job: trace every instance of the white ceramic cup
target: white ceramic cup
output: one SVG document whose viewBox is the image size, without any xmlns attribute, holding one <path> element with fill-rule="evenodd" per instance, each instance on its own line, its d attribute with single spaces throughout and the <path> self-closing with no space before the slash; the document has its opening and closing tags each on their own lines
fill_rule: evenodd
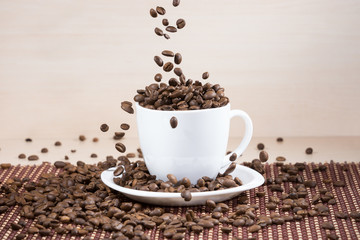
<svg viewBox="0 0 360 240">
<path fill-rule="evenodd" d="M 230 110 L 230 103 L 223 107 L 199 110 L 179 111 L 165 111 L 148 109 L 136 104 L 137 123 L 138 133 L 141 148 L 147 168 L 152 175 L 156 175 L 158 179 L 167 181 L 167 175 L 171 173 L 179 180 L 187 176 L 193 184 L 200 178 L 206 176 L 213 178 L 217 175 L 221 168 L 230 164 L 229 157 L 235 152 L 239 157 L 246 148 L 251 140 L 253 129 L 252 122 L 248 114 L 241 110 Z M 245 123 L 245 130 L 243 139 L 237 148 L 231 153 L 225 156 L 227 148 L 231 118 L 236 116 L 241 117 Z M 170 120 L 173 116 L 177 118 L 178 124 L 176 128 L 172 128 L 170 124 Z"/>
</svg>

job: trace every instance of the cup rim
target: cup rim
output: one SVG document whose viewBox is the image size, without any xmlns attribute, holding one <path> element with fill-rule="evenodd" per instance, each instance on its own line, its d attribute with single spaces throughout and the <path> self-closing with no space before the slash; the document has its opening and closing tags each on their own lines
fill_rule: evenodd
<svg viewBox="0 0 360 240">
<path fill-rule="evenodd" d="M 203 112 L 214 111 L 226 108 L 230 108 L 230 102 L 224 106 L 216 108 L 201 109 L 197 110 L 192 110 L 178 111 L 160 110 L 154 109 L 150 109 L 140 106 L 138 102 L 135 103 L 137 109 L 143 109 L 145 111 L 149 111 L 163 113 L 180 113 L 187 114 L 199 112 Z"/>
</svg>

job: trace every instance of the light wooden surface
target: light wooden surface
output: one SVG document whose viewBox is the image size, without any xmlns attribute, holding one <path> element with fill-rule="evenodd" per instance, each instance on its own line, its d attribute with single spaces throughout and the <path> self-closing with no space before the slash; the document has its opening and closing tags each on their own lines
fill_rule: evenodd
<svg viewBox="0 0 360 240">
<path fill-rule="evenodd" d="M 96 135 L 100 123 L 107 122 L 115 129 L 123 120 L 135 126 L 135 118 L 120 111 L 120 101 L 133 98 L 135 90 L 151 83 L 154 75 L 158 70 L 152 59 L 164 49 L 170 49 L 181 52 L 184 58 L 183 68 L 187 76 L 196 79 L 205 71 L 210 71 L 210 82 L 223 84 L 233 107 L 247 111 L 254 121 L 254 136 L 360 136 L 360 78 L 360 2 L 356 0 L 257 0 L 197 1 L 183 0 L 178 8 L 170 8 L 171 1 L 160 0 L 156 1 L 141 0 L 135 1 L 95 0 L 86 1 L 42 0 L 27 1 L 23 0 L 0 0 L 0 139 L 22 139 L 26 137 L 71 139 L 76 134 Z M 160 25 L 161 19 L 153 19 L 148 15 L 149 8 L 162 4 L 168 11 L 167 17 L 172 22 L 181 16 L 187 20 L 187 26 L 169 41 L 155 36 L 153 28 Z M 241 136 L 241 121 L 234 121 L 231 136 Z M 129 136 L 136 137 L 135 130 Z"/>
<path fill-rule="evenodd" d="M 72 139 L 33 139 L 33 142 L 29 143 L 22 139 L 4 140 L 0 140 L 0 163 L 5 163 L 20 164 L 24 165 L 29 164 L 39 164 L 43 161 L 47 161 L 52 163 L 58 160 L 64 160 L 65 155 L 69 156 L 69 161 L 75 164 L 79 160 L 89 163 L 95 163 L 105 160 L 106 156 L 111 155 L 118 158 L 121 154 L 115 150 L 114 146 L 116 142 L 105 134 L 103 135 L 97 135 L 101 140 L 96 143 L 92 142 L 89 135 L 87 141 L 81 142 L 75 137 Z M 360 137 L 292 137 L 284 138 L 284 142 L 280 143 L 276 142 L 276 138 L 270 137 L 253 138 L 249 146 L 243 154 L 238 160 L 239 163 L 243 161 L 249 162 L 258 157 L 259 151 L 256 146 L 260 142 L 265 144 L 265 149 L 268 153 L 270 157 L 268 163 L 275 162 L 276 156 L 285 156 L 287 163 L 304 162 L 328 162 L 331 160 L 338 162 L 360 162 Z M 125 137 L 122 141 L 127 147 L 127 153 L 131 152 L 135 152 L 139 145 L 138 139 Z M 26 159 L 18 159 L 19 153 L 25 153 L 27 156 L 35 154 L 41 158 L 37 161 L 29 161 Z M 234 149 L 240 141 L 240 138 L 230 138 L 228 146 L 228 150 Z M 305 154 L 306 147 L 312 147 L 314 151 L 312 155 Z M 39 151 L 44 147 L 48 147 L 49 152 L 44 154 Z M 62 141 L 62 146 L 54 146 L 54 142 L 58 140 Z M 91 153 L 96 153 L 99 158 L 90 158 Z M 76 149 L 76 153 L 70 153 L 71 149 Z"/>
</svg>

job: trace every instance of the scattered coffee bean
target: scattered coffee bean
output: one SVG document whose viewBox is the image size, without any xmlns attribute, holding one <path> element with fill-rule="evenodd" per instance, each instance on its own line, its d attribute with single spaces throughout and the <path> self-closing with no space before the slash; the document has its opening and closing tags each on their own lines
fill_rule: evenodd
<svg viewBox="0 0 360 240">
<path fill-rule="evenodd" d="M 15 239 L 17 240 L 21 240 L 26 238 L 26 234 L 20 233 L 21 234 L 16 235 Z"/>
<path fill-rule="evenodd" d="M 282 156 L 278 156 L 277 158 L 276 156 L 276 160 L 281 162 L 286 161 L 286 158 Z"/>
<path fill-rule="evenodd" d="M 30 155 L 28 158 L 29 161 L 35 161 L 39 159 L 40 158 L 36 155 Z"/>
<path fill-rule="evenodd" d="M 135 113 L 134 112 L 134 109 L 132 107 L 132 103 L 127 101 L 123 101 L 122 103 L 121 101 L 121 108 L 125 111 L 131 114 Z"/>
<path fill-rule="evenodd" d="M 165 39 L 170 39 L 170 36 L 169 35 L 165 33 L 164 36 Z"/>
<path fill-rule="evenodd" d="M 41 151 L 41 153 L 48 153 L 48 149 L 46 148 L 42 148 Z"/>
<path fill-rule="evenodd" d="M 345 187 L 345 182 L 341 180 L 336 180 L 338 181 L 334 181 L 333 184 L 334 187 Z"/>
<path fill-rule="evenodd" d="M 107 132 L 109 130 L 109 126 L 107 124 L 103 124 L 100 126 L 100 130 L 103 132 Z"/>
<path fill-rule="evenodd" d="M 1 163 L 0 165 L 1 169 L 7 169 L 11 167 L 12 165 L 9 163 Z"/>
<path fill-rule="evenodd" d="M 335 233 L 328 233 L 327 236 L 328 239 L 333 240 L 338 240 L 339 239 L 339 235 L 338 237 Z"/>
<path fill-rule="evenodd" d="M 181 68 L 174 68 L 174 73 L 178 76 L 180 77 L 183 73 Z"/>
<path fill-rule="evenodd" d="M 156 8 L 156 12 L 160 15 L 165 15 L 166 11 L 163 7 L 157 6 Z"/>
<path fill-rule="evenodd" d="M 209 78 L 209 73 L 208 72 L 204 72 L 202 75 L 202 77 L 204 80 Z"/>
<path fill-rule="evenodd" d="M 32 139 L 30 138 L 26 138 L 25 141 L 28 142 L 32 142 Z"/>
<path fill-rule="evenodd" d="M 173 6 L 175 7 L 179 6 L 180 2 L 180 0 L 173 0 Z"/>
<path fill-rule="evenodd" d="M 184 28 L 186 24 L 186 23 L 184 19 L 178 19 L 176 22 L 177 28 L 180 29 Z"/>
<path fill-rule="evenodd" d="M 238 154 L 234 153 L 230 156 L 229 160 L 231 161 L 235 161 L 237 159 L 237 155 Z"/>
<path fill-rule="evenodd" d="M 71 152 L 71 153 L 75 153 L 76 151 L 76 149 L 72 149 Z"/>
<path fill-rule="evenodd" d="M 262 143 L 259 143 L 257 146 L 258 151 L 259 150 L 263 150 L 265 147 L 266 146 Z"/>
<path fill-rule="evenodd" d="M 259 158 L 261 162 L 266 162 L 269 158 L 268 153 L 265 151 L 261 151 L 259 154 Z"/>
<path fill-rule="evenodd" d="M 250 233 L 258 232 L 261 228 L 259 225 L 255 224 L 255 225 L 250 226 L 248 230 L 249 230 Z"/>
<path fill-rule="evenodd" d="M 64 168 L 66 165 L 66 163 L 62 161 L 56 161 L 54 164 L 55 167 L 58 168 Z"/>
<path fill-rule="evenodd" d="M 92 158 L 97 158 L 98 157 L 97 154 L 93 153 L 89 156 Z"/>
<path fill-rule="evenodd" d="M 343 212 L 336 211 L 335 214 L 336 217 L 342 219 L 346 219 L 348 216 L 348 214 Z"/>
<path fill-rule="evenodd" d="M 154 80 L 157 82 L 160 82 L 162 79 L 162 75 L 159 73 L 154 76 Z M 135 99 L 134 100 L 137 102 L 140 102 Z M 141 95 L 135 95 L 138 96 L 143 96 Z"/>
<path fill-rule="evenodd" d="M 173 33 L 177 32 L 177 28 L 173 26 L 168 26 L 164 29 L 166 29 L 166 31 Z"/>
<path fill-rule="evenodd" d="M 64 157 L 65 160 L 69 160 L 69 158 L 66 154 Z"/>
<path fill-rule="evenodd" d="M 321 225 L 321 227 L 325 229 L 334 230 L 335 229 L 334 225 L 330 222 L 323 222 Z"/>
<path fill-rule="evenodd" d="M 57 141 L 53 144 L 56 146 L 61 146 L 63 144 L 59 141 Z"/>
<path fill-rule="evenodd" d="M 310 148 L 306 148 L 305 152 L 307 153 L 305 154 L 312 154 L 313 153 L 313 149 L 309 147 Z"/>
<path fill-rule="evenodd" d="M 164 34 L 162 30 L 160 28 L 156 27 L 154 30 L 155 34 L 159 36 L 163 36 Z"/>
<path fill-rule="evenodd" d="M 168 19 L 164 18 L 162 21 L 162 23 L 164 26 L 168 26 L 169 24 L 169 23 Z"/>
<path fill-rule="evenodd" d="M 158 15 L 156 11 L 152 8 L 151 7 L 150 12 L 151 17 L 156 18 Z"/>
<path fill-rule="evenodd" d="M 174 57 L 174 53 L 172 51 L 168 50 L 164 50 L 163 52 L 162 50 L 162 55 L 169 57 Z"/>
<path fill-rule="evenodd" d="M 124 144 L 120 143 L 116 143 L 115 147 L 116 149 L 117 150 L 122 153 L 124 153 L 126 150 L 126 148 Z"/>
<path fill-rule="evenodd" d="M 121 166 L 120 166 L 114 171 L 113 175 L 114 173 L 114 176 L 118 176 L 122 174 L 124 170 L 125 169 Z"/>
<path fill-rule="evenodd" d="M 114 140 L 118 140 L 122 139 L 125 135 L 125 132 L 115 132 L 113 138 Z"/>
<path fill-rule="evenodd" d="M 184 198 L 185 201 L 189 201 L 193 198 L 192 197 L 190 190 L 185 190 L 181 192 L 181 197 Z"/>
<path fill-rule="evenodd" d="M 182 55 L 180 53 L 176 53 L 174 59 L 175 64 L 180 64 L 182 61 Z"/>
<path fill-rule="evenodd" d="M 136 157 L 135 153 L 127 153 L 126 156 L 128 158 L 135 158 Z"/>
<path fill-rule="evenodd" d="M 224 175 L 228 175 L 234 171 L 236 167 L 237 164 L 235 163 L 231 163 L 224 173 L 222 174 Z"/>
<path fill-rule="evenodd" d="M 173 69 L 174 65 L 170 62 L 168 62 L 164 64 L 163 69 L 165 72 L 169 72 Z"/>
<path fill-rule="evenodd" d="M 94 142 L 98 142 L 100 140 L 96 137 L 95 137 L 91 140 Z"/>
<path fill-rule="evenodd" d="M 264 197 L 265 196 L 265 192 L 257 192 L 256 195 L 258 197 Z"/>
<path fill-rule="evenodd" d="M 130 125 L 126 123 L 122 123 L 120 126 L 121 129 L 127 131 L 125 130 L 129 130 L 130 126 Z"/>
<path fill-rule="evenodd" d="M 163 65 L 163 61 L 159 56 L 155 56 L 154 59 L 155 63 L 160 67 L 164 66 Z"/>
<path fill-rule="evenodd" d="M 21 159 L 25 159 L 26 157 L 26 155 L 22 153 L 23 154 L 19 154 L 18 158 Z"/>
<path fill-rule="evenodd" d="M 281 137 L 279 137 L 275 140 L 278 142 L 283 142 L 283 138 Z"/>
</svg>

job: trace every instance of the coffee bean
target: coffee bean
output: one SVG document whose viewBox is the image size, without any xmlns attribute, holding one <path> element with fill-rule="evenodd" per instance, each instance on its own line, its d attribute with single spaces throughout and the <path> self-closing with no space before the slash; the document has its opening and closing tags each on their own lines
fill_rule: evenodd
<svg viewBox="0 0 360 240">
<path fill-rule="evenodd" d="M 0 165 L 1 169 L 7 169 L 11 167 L 12 165 L 9 163 L 3 163 L 1 164 Z"/>
<path fill-rule="evenodd" d="M 326 235 L 328 239 L 333 240 L 338 240 L 339 239 L 339 235 L 338 237 L 335 233 L 329 233 Z"/>
<path fill-rule="evenodd" d="M 177 181 L 178 182 L 176 177 L 172 174 L 168 174 L 167 177 L 170 182 L 175 185 L 176 183 L 177 185 Z"/>
<path fill-rule="evenodd" d="M 160 28 L 156 27 L 154 30 L 155 34 L 159 36 L 163 36 L 164 34 L 162 30 Z"/>
<path fill-rule="evenodd" d="M 180 53 L 176 53 L 174 59 L 175 64 L 180 64 L 182 61 L 182 55 Z"/>
<path fill-rule="evenodd" d="M 100 140 L 96 137 L 95 137 L 91 140 L 94 142 L 98 142 Z"/>
<path fill-rule="evenodd" d="M 265 196 L 265 192 L 257 192 L 256 195 L 258 197 L 264 197 Z"/>
<path fill-rule="evenodd" d="M 166 12 L 166 11 L 163 7 L 157 6 L 156 8 L 156 12 L 160 15 L 164 15 Z"/>
<path fill-rule="evenodd" d="M 26 234 L 21 233 L 17 235 L 16 235 L 15 239 L 17 240 L 21 240 L 25 238 L 26 238 Z"/>
<path fill-rule="evenodd" d="M 305 152 L 307 153 L 305 154 L 312 154 L 313 153 L 313 149 L 309 147 L 310 148 L 306 148 Z"/>
<path fill-rule="evenodd" d="M 348 214 L 343 212 L 336 211 L 335 214 L 335 215 L 337 218 L 346 219 L 348 216 Z"/>
<path fill-rule="evenodd" d="M 230 156 L 229 160 L 231 161 L 235 161 L 237 159 L 237 155 L 238 154 L 234 153 Z"/>
<path fill-rule="evenodd" d="M 103 124 L 100 126 L 100 130 L 103 132 L 107 132 L 109 130 L 109 126 L 107 124 Z"/>
<path fill-rule="evenodd" d="M 178 124 L 177 118 L 176 117 L 172 117 L 170 120 L 170 124 L 172 128 L 176 128 Z"/>
<path fill-rule="evenodd" d="M 165 72 L 169 72 L 173 69 L 174 65 L 170 62 L 168 62 L 164 64 L 163 69 Z"/>
<path fill-rule="evenodd" d="M 30 155 L 28 158 L 29 161 L 35 161 L 39 159 L 40 158 L 36 155 Z"/>
<path fill-rule="evenodd" d="M 21 159 L 25 159 L 26 157 L 26 155 L 22 153 L 23 154 L 19 154 L 18 158 Z"/>
<path fill-rule="evenodd" d="M 125 157 L 130 158 L 135 158 L 136 157 L 135 153 L 129 153 L 125 155 L 127 156 Z"/>
<path fill-rule="evenodd" d="M 42 148 L 41 151 L 41 153 L 48 153 L 48 149 L 46 148 Z"/>
<path fill-rule="evenodd" d="M 222 227 L 221 230 L 223 232 L 228 234 L 228 233 L 232 232 L 232 227 Z"/>
<path fill-rule="evenodd" d="M 333 184 L 334 187 L 345 187 L 345 185 L 346 185 L 344 181 L 340 180 L 336 180 L 338 181 L 334 181 Z"/>
<path fill-rule="evenodd" d="M 163 52 L 162 50 L 162 55 L 170 57 L 174 57 L 174 53 L 172 51 L 168 50 L 164 50 Z"/>
<path fill-rule="evenodd" d="M 173 33 L 177 32 L 177 28 L 173 26 L 167 26 L 166 29 L 166 31 Z"/>
<path fill-rule="evenodd" d="M 325 229 L 334 230 L 335 229 L 334 225 L 330 222 L 323 222 L 321 225 L 321 227 Z"/>
<path fill-rule="evenodd" d="M 169 23 L 168 19 L 164 18 L 162 21 L 162 23 L 164 26 L 168 26 L 169 24 Z"/>
<path fill-rule="evenodd" d="M 261 228 L 259 225 L 255 224 L 255 225 L 250 226 L 248 230 L 250 231 L 248 232 L 255 233 L 253 232 L 258 232 Z"/>
<path fill-rule="evenodd" d="M 122 174 L 124 170 L 125 169 L 121 166 L 120 166 L 114 171 L 113 175 L 116 176 L 118 176 Z"/>
<path fill-rule="evenodd" d="M 32 139 L 30 138 L 26 138 L 25 141 L 28 142 L 32 142 Z"/>
<path fill-rule="evenodd" d="M 165 39 L 170 39 L 170 36 L 169 35 L 165 33 L 164 36 Z"/>
<path fill-rule="evenodd" d="M 181 68 L 174 68 L 174 73 L 178 76 L 180 77 L 183 73 Z"/>
<path fill-rule="evenodd" d="M 283 142 L 283 138 L 281 137 L 279 137 L 275 140 L 278 142 Z"/>
<path fill-rule="evenodd" d="M 121 101 L 121 108 L 125 111 L 131 114 L 135 113 L 134 112 L 134 109 L 132 107 L 132 103 L 127 101 L 123 101 L 122 103 Z"/>
<path fill-rule="evenodd" d="M 152 7 L 150 10 L 150 13 L 151 17 L 156 18 L 158 14 L 157 13 Z"/>
<path fill-rule="evenodd" d="M 360 219 L 360 211 L 354 211 L 350 212 L 350 217 L 354 219 Z"/>
<path fill-rule="evenodd" d="M 120 126 L 121 129 L 127 131 L 125 130 L 129 130 L 130 126 L 130 125 L 126 123 L 122 123 Z"/>
<path fill-rule="evenodd" d="M 175 7 L 179 6 L 180 2 L 180 0 L 173 0 L 173 6 Z"/>
<path fill-rule="evenodd" d="M 69 158 L 66 154 L 64 157 L 65 160 L 69 160 Z"/>
<path fill-rule="evenodd" d="M 304 182 L 304 185 L 307 187 L 313 188 L 317 185 L 316 181 L 310 180 L 308 180 Z"/>
<path fill-rule="evenodd" d="M 56 161 L 54 164 L 55 167 L 58 168 L 64 168 L 66 165 L 66 163 L 62 161 Z"/>
<path fill-rule="evenodd" d="M 89 156 L 92 158 L 97 158 L 97 154 L 93 153 Z"/>
<path fill-rule="evenodd" d="M 280 162 L 286 161 L 286 158 L 282 156 L 280 156 L 276 157 L 277 162 L 278 161 L 282 161 Z"/>
<path fill-rule="evenodd" d="M 16 223 L 11 223 L 11 228 L 14 230 L 19 230 L 23 227 L 22 226 Z"/>
<path fill-rule="evenodd" d="M 259 150 L 263 150 L 265 147 L 266 146 L 262 143 L 259 143 L 257 146 L 258 151 Z"/>
<path fill-rule="evenodd" d="M 61 146 L 63 144 L 59 141 L 57 141 L 53 144 L 56 146 Z"/>
<path fill-rule="evenodd" d="M 209 73 L 208 72 L 204 72 L 202 75 L 202 77 L 204 80 L 209 78 Z"/>
<path fill-rule="evenodd" d="M 259 158 L 261 162 L 266 162 L 269 158 L 268 153 L 265 151 L 261 151 L 259 154 Z"/>
<path fill-rule="evenodd" d="M 116 143 L 115 147 L 116 149 L 117 150 L 122 153 L 124 153 L 126 150 L 126 148 L 124 144 L 120 143 Z"/>
<path fill-rule="evenodd" d="M 28 229 L 28 233 L 30 234 L 34 234 L 39 233 L 39 229 L 36 227 L 31 227 Z"/>
<path fill-rule="evenodd" d="M 184 19 L 178 19 L 176 22 L 177 28 L 180 29 L 184 28 L 186 24 L 186 23 Z"/>
</svg>

